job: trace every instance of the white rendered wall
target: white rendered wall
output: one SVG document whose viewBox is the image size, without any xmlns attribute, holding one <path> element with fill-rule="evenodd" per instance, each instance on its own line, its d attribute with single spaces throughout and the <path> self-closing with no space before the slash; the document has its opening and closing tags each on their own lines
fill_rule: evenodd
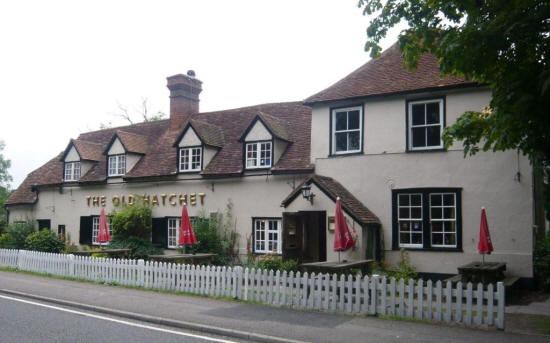
<svg viewBox="0 0 550 343">
<path fill-rule="evenodd" d="M 288 144 L 288 143 L 279 139 L 275 138 L 274 140 L 274 144 L 273 161 L 272 165 L 276 165 L 280 158 L 285 152 L 287 148 Z"/>
<path fill-rule="evenodd" d="M 462 237 L 463 252 L 410 251 L 411 260 L 420 272 L 457 273 L 458 266 L 481 259 L 477 252 L 480 210 L 482 206 L 486 207 L 495 252 L 485 260 L 507 262 L 508 274 L 526 277 L 532 277 L 532 169 L 527 158 L 517 155 L 516 151 L 498 152 L 483 152 L 473 157 L 464 158 L 461 143 L 456 143 L 446 152 L 422 152 L 406 153 L 406 128 L 405 113 L 406 99 L 401 97 L 364 101 L 364 155 L 329 157 L 329 106 L 321 106 L 313 108 L 312 127 L 312 155 L 317 174 L 334 177 L 379 217 L 382 223 L 386 258 L 395 264 L 399 257 L 399 251 L 392 251 L 392 212 L 391 189 L 419 187 L 462 187 Z M 446 94 L 446 122 L 449 126 L 466 110 L 480 110 L 490 103 L 490 91 L 479 89 L 474 91 L 463 91 Z M 521 182 L 514 181 L 514 176 L 519 169 L 522 175 Z M 421 98 L 441 96 L 443 94 L 419 94 Z"/>
</svg>

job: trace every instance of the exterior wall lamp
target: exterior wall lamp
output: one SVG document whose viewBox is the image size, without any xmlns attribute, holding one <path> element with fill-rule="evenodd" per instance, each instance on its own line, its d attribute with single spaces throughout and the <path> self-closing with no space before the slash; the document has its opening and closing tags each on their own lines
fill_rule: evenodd
<svg viewBox="0 0 550 343">
<path fill-rule="evenodd" d="M 301 188 L 301 192 L 304 199 L 308 200 L 312 205 L 315 196 L 316 195 L 311 192 L 311 186 L 306 184 L 304 184 Z"/>
</svg>

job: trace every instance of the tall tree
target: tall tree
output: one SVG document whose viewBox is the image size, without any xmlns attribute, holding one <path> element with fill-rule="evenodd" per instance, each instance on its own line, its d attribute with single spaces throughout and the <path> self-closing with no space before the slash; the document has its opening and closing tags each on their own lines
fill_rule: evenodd
<svg viewBox="0 0 550 343">
<path fill-rule="evenodd" d="M 0 232 L 2 232 L 7 222 L 7 212 L 4 207 L 5 202 L 11 193 L 10 188 L 9 182 L 11 182 L 12 178 L 8 171 L 11 165 L 11 161 L 9 159 L 5 159 L 3 154 L 1 153 L 5 146 L 4 142 L 0 140 Z"/>
<path fill-rule="evenodd" d="M 546 0 L 428 0 L 359 0 L 358 6 L 362 9 L 364 14 L 374 16 L 367 29 L 367 41 L 364 47 L 374 59 L 381 51 L 379 43 L 391 28 L 405 24 L 406 28 L 401 31 L 398 39 L 400 48 L 408 67 L 415 68 L 421 55 L 428 52 L 438 57 L 442 73 L 463 77 L 491 87 L 492 99 L 489 107 L 479 111 L 471 111 L 463 113 L 454 124 L 446 128 L 444 138 L 447 147 L 455 140 L 463 142 L 465 156 L 474 154 L 479 151 L 516 149 L 529 157 L 539 171 L 543 170 L 549 177 L 550 156 L 550 2 Z M 550 200 L 546 200 L 547 211 L 550 211 Z M 546 184 L 547 195 L 550 190 Z"/>
</svg>

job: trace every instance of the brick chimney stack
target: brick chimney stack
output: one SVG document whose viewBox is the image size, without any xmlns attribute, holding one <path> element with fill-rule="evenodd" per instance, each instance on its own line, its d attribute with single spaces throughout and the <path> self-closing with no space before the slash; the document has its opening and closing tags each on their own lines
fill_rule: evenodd
<svg viewBox="0 0 550 343">
<path fill-rule="evenodd" d="M 191 115 L 199 113 L 199 95 L 202 90 L 202 82 L 195 78 L 195 74 L 193 70 L 188 70 L 187 75 L 179 74 L 167 77 L 167 86 L 170 91 L 170 130 L 176 130 L 181 128 L 183 124 Z"/>
</svg>

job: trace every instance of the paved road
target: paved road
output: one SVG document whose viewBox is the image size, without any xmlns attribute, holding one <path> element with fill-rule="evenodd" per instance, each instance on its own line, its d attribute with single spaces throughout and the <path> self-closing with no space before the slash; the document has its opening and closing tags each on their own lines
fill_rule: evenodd
<svg viewBox="0 0 550 343">
<path fill-rule="evenodd" d="M 147 343 L 153 342 L 164 343 L 174 342 L 197 343 L 228 343 L 236 341 L 222 338 L 205 337 L 204 335 L 166 328 L 158 326 L 71 309 L 8 296 L 0 295 L 0 342 L 5 343 L 31 343 L 94 342 L 107 342 L 114 343 L 118 342 Z"/>
<path fill-rule="evenodd" d="M 468 343 L 488 342 L 509 343 L 548 342 L 548 336 L 518 335 L 495 330 L 473 329 L 452 326 L 389 320 L 370 317 L 341 315 L 316 312 L 300 311 L 207 298 L 169 294 L 55 279 L 16 273 L 0 271 L 0 293 L 3 289 L 16 291 L 134 313 L 180 321 L 224 328 L 259 334 L 317 343 L 330 342 L 366 343 L 375 342 L 400 342 L 415 343 L 425 342 Z M 0 306 L 0 313 L 5 311 Z"/>
</svg>

